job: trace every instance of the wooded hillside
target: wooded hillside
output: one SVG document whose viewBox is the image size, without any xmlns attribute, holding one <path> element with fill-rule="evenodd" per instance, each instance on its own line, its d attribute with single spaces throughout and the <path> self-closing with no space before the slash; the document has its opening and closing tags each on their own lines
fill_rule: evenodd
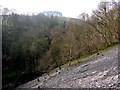
<svg viewBox="0 0 120 90">
<path fill-rule="evenodd" d="M 48 17 L 42 14 L 29 16 L 30 15 L 20 15 L 16 13 L 12 12 L 8 9 L 4 7 L 2 18 L 2 61 L 3 87 L 8 87 L 7 82 L 12 83 L 11 87 L 15 87 L 20 84 L 28 81 L 53 69 L 69 62 L 70 61 L 77 59 L 86 54 L 88 54 L 98 50 L 102 47 L 107 46 L 114 44 L 119 43 L 118 30 L 119 17 L 118 10 L 118 3 L 116 2 L 102 2 L 98 5 L 98 9 L 93 11 L 93 13 L 90 17 L 87 13 L 82 13 L 79 17 L 79 19 L 68 18 L 62 17 L 53 17 L 55 16 Z M 20 76 L 24 75 L 28 77 L 29 79 L 22 77 Z M 32 76 L 33 73 L 33 78 Z"/>
</svg>

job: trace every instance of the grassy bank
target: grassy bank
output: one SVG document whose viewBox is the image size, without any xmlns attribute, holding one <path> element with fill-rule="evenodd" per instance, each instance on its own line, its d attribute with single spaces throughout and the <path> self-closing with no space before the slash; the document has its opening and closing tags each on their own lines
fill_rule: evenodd
<svg viewBox="0 0 120 90">
<path fill-rule="evenodd" d="M 113 44 L 106 46 L 102 47 L 98 50 L 93 50 L 91 53 L 87 54 L 84 55 L 79 58 L 72 61 L 61 66 L 61 68 L 65 68 L 69 67 L 69 64 L 70 62 L 70 66 L 78 63 L 79 62 L 85 61 L 83 60 L 86 58 L 88 58 L 93 55 L 107 50 L 113 47 L 119 45 L 117 44 Z"/>
</svg>

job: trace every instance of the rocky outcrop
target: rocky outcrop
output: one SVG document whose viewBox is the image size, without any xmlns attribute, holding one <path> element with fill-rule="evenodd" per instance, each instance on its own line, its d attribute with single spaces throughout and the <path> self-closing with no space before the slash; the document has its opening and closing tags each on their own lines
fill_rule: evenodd
<svg viewBox="0 0 120 90">
<path fill-rule="evenodd" d="M 40 13 L 43 14 L 46 16 L 62 16 L 62 13 L 57 11 L 45 11 L 43 12 Z"/>
</svg>

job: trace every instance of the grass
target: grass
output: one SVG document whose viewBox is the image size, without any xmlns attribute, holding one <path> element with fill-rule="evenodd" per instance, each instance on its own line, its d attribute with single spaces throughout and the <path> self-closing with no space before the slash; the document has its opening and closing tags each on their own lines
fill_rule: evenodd
<svg viewBox="0 0 120 90">
<path fill-rule="evenodd" d="M 97 50 L 94 50 L 91 52 L 92 53 L 86 54 L 80 57 L 81 57 L 70 62 L 70 67 L 71 65 L 74 65 L 78 63 L 78 61 L 81 62 L 85 60 L 85 58 L 88 58 L 93 55 L 96 54 L 106 50 L 112 47 L 117 46 L 118 44 L 109 45 L 109 46 L 102 47 L 98 51 Z M 13 72 L 8 72 L 8 73 L 5 73 L 2 75 L 3 78 L 6 78 L 6 77 L 14 77 L 20 74 L 21 73 L 21 71 L 17 71 L 17 72 L 16 71 L 13 71 Z M 64 65 L 60 66 L 61 68 L 68 68 L 69 67 L 69 63 L 64 64 Z M 52 71 L 56 71 L 58 69 L 58 67 L 52 70 Z M 51 71 L 50 71 L 51 72 Z M 48 73 L 49 73 L 49 72 Z"/>
<path fill-rule="evenodd" d="M 85 60 L 85 59 L 90 57 L 91 56 L 95 54 L 106 50 L 113 47 L 119 45 L 117 44 L 112 44 L 114 45 L 110 45 L 108 46 L 102 47 L 97 51 L 98 50 L 93 50 L 91 53 L 87 54 L 84 55 L 79 58 L 74 60 L 70 62 L 70 66 L 74 65 L 78 63 L 78 61 L 81 62 Z M 5 73 L 2 75 L 4 79 L 5 78 L 9 78 L 14 77 L 20 74 L 22 72 L 19 71 L 15 72 L 17 71 L 12 71 L 14 72 Z M 64 68 L 62 69 L 67 68 L 69 67 L 69 63 L 67 63 L 61 66 L 61 68 Z M 49 73 L 57 70 L 60 68 L 56 68 L 51 71 L 47 73 Z"/>
<path fill-rule="evenodd" d="M 77 64 L 78 62 L 79 60 L 79 62 L 84 61 L 85 58 L 88 58 L 93 55 L 99 53 L 103 51 L 108 50 L 108 49 L 118 45 L 119 44 L 114 44 L 110 45 L 102 47 L 97 51 L 98 50 L 93 50 L 91 53 L 87 54 L 84 55 L 79 58 L 74 60 L 70 62 L 70 66 L 73 65 Z M 67 63 L 63 65 L 62 64 L 61 68 L 65 68 L 69 67 L 69 63 Z"/>
<path fill-rule="evenodd" d="M 20 75 L 18 74 L 22 72 L 20 71 L 13 71 L 11 72 L 5 73 L 1 76 L 4 78 L 9 77 L 14 77 L 18 75 Z"/>
</svg>

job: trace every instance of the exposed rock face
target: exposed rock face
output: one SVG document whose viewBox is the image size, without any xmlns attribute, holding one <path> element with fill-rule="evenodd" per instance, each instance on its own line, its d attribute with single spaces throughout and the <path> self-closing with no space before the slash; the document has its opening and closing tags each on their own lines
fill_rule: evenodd
<svg viewBox="0 0 120 90">
<path fill-rule="evenodd" d="M 69 67 L 70 68 L 65 69 L 61 68 L 61 70 L 53 71 L 51 73 L 44 75 L 41 77 L 39 77 L 39 83 L 36 78 L 35 80 L 34 80 L 18 87 L 19 88 L 53 88 L 118 88 L 118 82 L 119 84 L 118 75 L 119 77 L 118 70 L 118 58 L 120 54 L 118 56 L 118 47 L 116 46 L 106 51 L 99 53 L 99 55 L 96 55 L 96 54 L 86 59 L 85 60 L 84 62 L 80 63 L 77 64 Z"/>
<path fill-rule="evenodd" d="M 61 13 L 57 11 L 45 11 L 40 13 L 44 14 L 46 16 L 62 16 L 62 13 Z"/>
</svg>

